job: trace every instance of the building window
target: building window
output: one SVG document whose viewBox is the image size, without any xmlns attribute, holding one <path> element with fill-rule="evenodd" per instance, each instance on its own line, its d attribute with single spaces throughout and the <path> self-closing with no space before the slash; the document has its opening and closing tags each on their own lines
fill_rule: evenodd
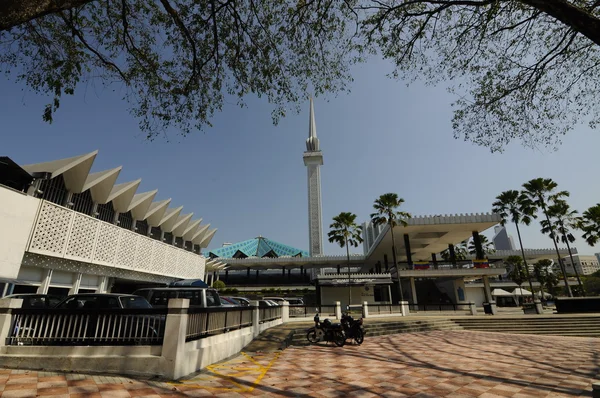
<svg viewBox="0 0 600 398">
<path fill-rule="evenodd" d="M 113 207 L 112 202 L 110 202 L 106 204 L 102 204 L 98 205 L 97 210 L 97 214 L 98 212 L 97 218 L 101 220 L 106 222 L 113 223 L 114 219 L 115 212 Z"/>
<path fill-rule="evenodd" d="M 63 205 L 64 199 L 66 198 L 67 192 L 62 175 L 56 177 L 49 180 L 42 180 L 39 188 L 43 193 L 41 194 L 41 198 L 50 202 L 55 203 L 59 205 Z"/>
<path fill-rule="evenodd" d="M 151 236 L 153 239 L 161 241 L 161 239 L 162 231 L 160 227 L 152 227 L 151 230 Z"/>
<path fill-rule="evenodd" d="M 165 232 L 163 242 L 168 244 L 172 244 L 173 242 L 173 234 L 170 232 Z"/>
<path fill-rule="evenodd" d="M 120 228 L 121 227 L 130 230 L 132 229 L 133 221 L 133 219 L 130 211 L 125 213 L 120 213 L 118 219 Z"/>
<path fill-rule="evenodd" d="M 86 192 L 73 194 L 71 197 L 71 203 L 74 203 L 71 207 L 72 210 L 79 212 L 84 214 L 91 215 L 93 207 L 93 200 L 91 194 L 88 189 Z"/>
<path fill-rule="evenodd" d="M 139 221 L 139 219 L 136 224 L 136 232 L 142 235 L 147 236 L 148 234 L 148 229 L 149 227 L 146 220 Z"/>
<path fill-rule="evenodd" d="M 174 245 L 177 247 L 182 248 L 183 246 L 183 238 L 181 237 L 176 237 L 175 240 Z"/>
</svg>

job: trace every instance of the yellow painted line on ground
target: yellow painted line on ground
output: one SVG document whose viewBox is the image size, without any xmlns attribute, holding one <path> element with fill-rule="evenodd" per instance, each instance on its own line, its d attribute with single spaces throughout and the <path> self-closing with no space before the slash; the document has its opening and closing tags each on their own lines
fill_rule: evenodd
<svg viewBox="0 0 600 398">
<path fill-rule="evenodd" d="M 256 367 L 252 367 L 230 366 L 233 364 L 224 363 L 206 366 L 206 369 L 214 375 L 207 375 L 210 377 L 214 377 L 220 380 L 224 380 L 234 385 L 236 387 L 214 387 L 197 384 L 185 384 L 186 381 L 180 382 L 171 382 L 168 384 L 183 386 L 190 388 L 236 392 L 240 393 L 247 392 L 252 392 L 264 377 L 268 371 L 281 354 L 281 352 L 277 352 L 267 365 L 263 366 L 247 353 L 241 352 L 243 356 L 256 365 Z M 257 378 L 253 381 L 251 386 L 246 386 L 234 380 L 234 378 L 250 374 L 255 371 L 258 372 Z M 226 374 L 221 372 L 227 370 L 235 370 L 240 372 Z M 195 380 L 197 378 L 192 378 L 186 382 Z M 264 359 L 264 353 L 259 356 Z"/>
</svg>

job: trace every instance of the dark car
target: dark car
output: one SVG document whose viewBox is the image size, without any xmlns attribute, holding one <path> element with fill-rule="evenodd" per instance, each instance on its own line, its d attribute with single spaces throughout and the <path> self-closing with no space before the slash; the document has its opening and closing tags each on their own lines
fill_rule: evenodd
<svg viewBox="0 0 600 398">
<path fill-rule="evenodd" d="M 167 288 L 143 288 L 135 291 L 133 295 L 139 295 L 147 299 L 150 304 L 155 308 L 167 308 L 169 299 L 178 298 L 186 298 L 190 300 L 190 307 L 218 307 L 222 305 L 222 302 L 216 289 L 208 288 L 184 287 L 169 287 Z"/>
<path fill-rule="evenodd" d="M 23 301 L 21 308 L 25 309 L 40 308 L 51 308 L 57 305 L 64 297 L 57 296 L 45 294 L 27 293 L 21 294 L 14 294 L 3 297 L 3 299 L 22 299 Z"/>
<path fill-rule="evenodd" d="M 88 293 L 84 294 L 78 294 L 69 296 L 59 303 L 55 308 L 64 309 L 98 309 L 102 310 L 109 309 L 147 309 L 152 307 L 148 301 L 143 297 L 135 295 L 121 294 L 103 294 Z"/>
</svg>

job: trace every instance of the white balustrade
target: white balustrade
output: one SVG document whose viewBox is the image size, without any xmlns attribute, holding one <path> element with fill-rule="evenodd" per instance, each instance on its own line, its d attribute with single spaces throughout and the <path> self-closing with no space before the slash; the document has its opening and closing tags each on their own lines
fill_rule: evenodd
<svg viewBox="0 0 600 398">
<path fill-rule="evenodd" d="M 28 247 L 28 252 L 141 272 L 187 279 L 202 278 L 205 271 L 205 258 L 196 254 L 153 239 L 134 232 L 43 200 Z"/>
</svg>

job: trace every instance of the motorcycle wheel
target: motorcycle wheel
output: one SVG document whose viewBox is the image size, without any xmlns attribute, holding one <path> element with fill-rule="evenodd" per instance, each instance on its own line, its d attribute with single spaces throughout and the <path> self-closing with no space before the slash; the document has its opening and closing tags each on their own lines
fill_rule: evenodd
<svg viewBox="0 0 600 398">
<path fill-rule="evenodd" d="M 308 332 L 306 336 L 308 341 L 311 343 L 317 343 L 319 340 L 317 335 L 316 330 L 312 330 Z"/>
<path fill-rule="evenodd" d="M 346 337 L 343 331 L 339 331 L 334 333 L 334 342 L 336 345 L 336 346 L 340 347 L 344 346 L 346 338 Z"/>
<path fill-rule="evenodd" d="M 359 329 L 355 331 L 354 341 L 355 341 L 357 345 L 361 345 L 362 344 L 364 340 L 364 336 L 362 330 Z"/>
</svg>

